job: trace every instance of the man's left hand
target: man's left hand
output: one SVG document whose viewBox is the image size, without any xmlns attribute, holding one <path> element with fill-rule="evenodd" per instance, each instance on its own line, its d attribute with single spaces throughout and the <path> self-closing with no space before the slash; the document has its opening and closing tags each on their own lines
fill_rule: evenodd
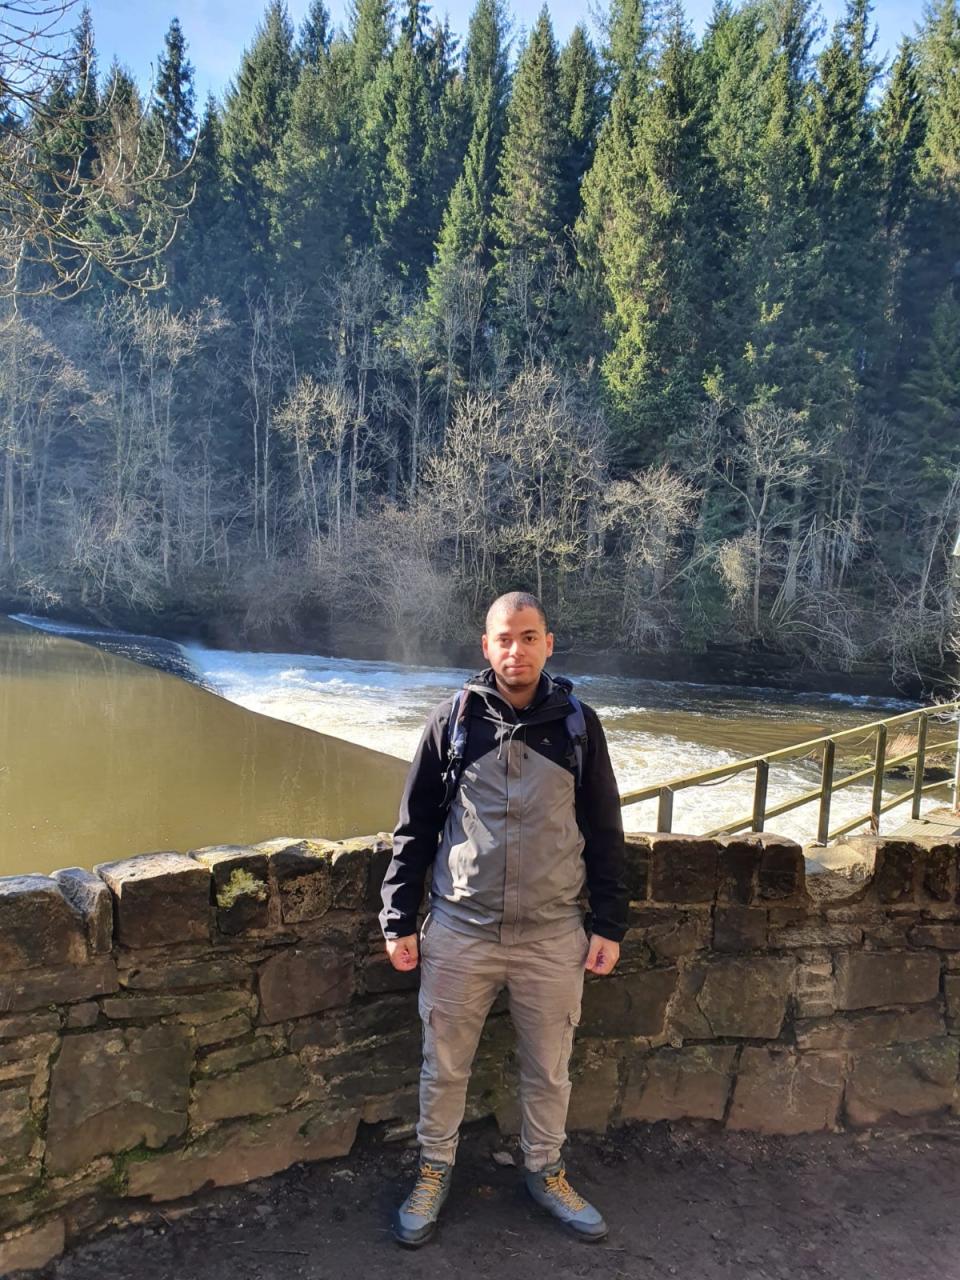
<svg viewBox="0 0 960 1280">
<path fill-rule="evenodd" d="M 611 973 L 617 964 L 620 953 L 620 944 L 616 942 L 598 935 L 590 936 L 588 955 L 585 962 L 585 970 L 601 975 L 607 975 Z"/>
</svg>

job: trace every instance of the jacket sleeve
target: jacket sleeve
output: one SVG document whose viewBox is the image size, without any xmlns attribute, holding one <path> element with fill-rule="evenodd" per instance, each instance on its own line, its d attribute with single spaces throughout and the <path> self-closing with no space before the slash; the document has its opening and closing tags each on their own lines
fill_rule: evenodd
<svg viewBox="0 0 960 1280">
<path fill-rule="evenodd" d="M 625 852 L 619 791 L 613 771 L 603 729 L 594 709 L 584 706 L 588 738 L 579 805 L 581 823 L 585 839 L 584 856 L 593 933 L 620 943 L 628 926 L 629 900 L 625 880 Z"/>
<path fill-rule="evenodd" d="M 393 855 L 382 885 L 383 908 L 379 918 L 384 937 L 388 939 L 407 937 L 417 932 L 417 917 L 423 895 L 426 876 L 435 859 L 447 811 L 444 805 L 444 773 L 447 749 L 447 724 L 452 703 L 449 699 L 434 709 L 427 722 L 408 775 L 401 802 L 399 820 L 393 835 Z"/>
</svg>

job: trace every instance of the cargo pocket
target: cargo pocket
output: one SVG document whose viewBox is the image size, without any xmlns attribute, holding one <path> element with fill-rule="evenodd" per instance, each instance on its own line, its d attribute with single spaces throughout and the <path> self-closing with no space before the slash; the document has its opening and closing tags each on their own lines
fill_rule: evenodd
<svg viewBox="0 0 960 1280">
<path fill-rule="evenodd" d="M 433 1026 L 434 1016 L 434 1007 L 429 1000 L 425 999 L 421 990 L 418 999 L 418 1005 L 421 1022 L 421 1062 L 424 1067 L 433 1062 L 434 1048 Z"/>
<path fill-rule="evenodd" d="M 568 1012 L 563 1028 L 561 1039 L 560 1055 L 557 1065 L 558 1074 L 564 1077 L 567 1073 L 575 1036 L 576 1029 L 579 1025 L 581 1014 L 579 1009 Z"/>
</svg>

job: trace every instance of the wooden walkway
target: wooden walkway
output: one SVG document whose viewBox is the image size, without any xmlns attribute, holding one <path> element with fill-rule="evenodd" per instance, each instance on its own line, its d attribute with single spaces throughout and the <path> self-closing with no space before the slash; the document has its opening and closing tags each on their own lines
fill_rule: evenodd
<svg viewBox="0 0 960 1280">
<path fill-rule="evenodd" d="M 931 810 L 918 819 L 911 819 L 892 831 L 881 833 L 889 838 L 908 839 L 919 837 L 950 837 L 960 835 L 960 815 L 946 807 Z"/>
</svg>

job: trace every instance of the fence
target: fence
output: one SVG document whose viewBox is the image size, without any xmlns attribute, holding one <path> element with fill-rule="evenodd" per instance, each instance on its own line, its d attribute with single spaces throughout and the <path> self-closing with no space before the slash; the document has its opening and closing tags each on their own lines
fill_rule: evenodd
<svg viewBox="0 0 960 1280">
<path fill-rule="evenodd" d="M 672 832 L 674 795 L 679 791 L 731 777 L 750 770 L 755 771 L 753 812 L 700 834 L 709 837 L 746 830 L 764 831 L 765 821 L 819 800 L 816 843 L 823 845 L 869 821 L 871 832 L 878 834 L 881 815 L 910 800 L 912 818 L 919 818 L 923 794 L 952 784 L 941 780 L 924 785 L 925 760 L 934 751 L 950 750 L 954 757 L 952 789 L 953 803 L 956 808 L 960 781 L 960 742 L 955 732 L 940 742 L 927 741 L 930 722 L 940 725 L 959 719 L 960 700 L 919 709 L 788 746 L 781 749 L 625 793 L 621 798 L 622 807 L 650 799 L 658 799 L 657 832 Z M 771 765 L 779 761 L 820 751 L 821 785 L 768 809 L 767 794 Z M 872 778 L 871 809 L 829 831 L 831 800 L 837 791 Z M 836 744 L 855 735 L 874 733 L 873 764 L 836 778 Z M 883 779 L 887 772 L 916 758 L 913 788 L 883 802 Z M 916 720 L 916 747 L 887 759 L 888 731 L 895 726 L 903 727 Z"/>
</svg>

